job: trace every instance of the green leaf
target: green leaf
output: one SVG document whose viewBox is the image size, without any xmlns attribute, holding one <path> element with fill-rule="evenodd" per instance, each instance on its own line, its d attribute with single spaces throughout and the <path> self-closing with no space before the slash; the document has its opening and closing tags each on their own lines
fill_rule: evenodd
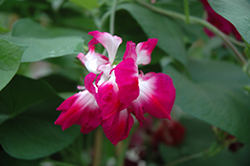
<svg viewBox="0 0 250 166">
<path fill-rule="evenodd" d="M 0 117 L 0 125 L 5 121 L 10 118 L 10 116 L 6 114 L 1 114 Z"/>
<path fill-rule="evenodd" d="M 2 35 L 1 38 L 20 46 L 28 46 L 22 57 L 21 62 L 32 62 L 42 60 L 47 58 L 51 58 L 58 57 L 71 54 L 78 54 L 79 52 L 83 52 L 83 46 L 84 42 L 83 38 L 89 39 L 91 37 L 84 32 L 77 30 L 70 29 L 64 28 L 46 28 L 42 26 L 34 21 L 30 19 L 21 19 L 14 24 L 12 31 L 12 36 Z"/>
<path fill-rule="evenodd" d="M 244 50 L 244 52 L 249 59 L 250 57 L 250 44 L 245 41 L 246 46 Z"/>
<path fill-rule="evenodd" d="M 5 33 L 9 31 L 10 30 L 0 25 L 0 33 Z M 1 3 L 1 2 L 0 1 L 0 3 Z"/>
<path fill-rule="evenodd" d="M 78 82 L 79 80 L 79 76 L 83 77 L 83 78 L 89 73 L 85 67 L 81 64 L 80 60 L 76 58 L 76 55 L 68 55 L 66 56 L 60 57 L 47 59 L 46 61 L 53 64 L 55 66 L 60 70 L 57 74 L 65 77 L 73 81 Z"/>
<path fill-rule="evenodd" d="M 98 7 L 98 0 L 90 0 L 92 1 L 88 0 L 71 0 L 69 1 L 77 5 L 86 9 L 90 10 L 94 8 Z"/>
<path fill-rule="evenodd" d="M 13 26 L 11 36 L 16 37 L 35 38 L 52 38 L 66 36 L 80 36 L 84 38 L 90 38 L 90 35 L 87 35 L 87 33 L 79 30 L 67 28 L 50 27 L 48 28 L 44 27 L 38 23 L 33 20 L 25 18 L 26 19 L 21 19 L 15 22 Z"/>
<path fill-rule="evenodd" d="M 102 141 L 103 141 L 103 146 L 102 151 L 103 157 L 102 155 L 102 160 L 101 164 L 102 163 L 101 165 L 105 165 L 105 163 L 107 163 L 109 159 L 113 157 L 114 155 L 115 157 L 115 151 L 116 153 L 115 148 L 115 146 L 104 136 L 102 137 L 104 137 Z"/>
<path fill-rule="evenodd" d="M 227 149 L 226 149 L 219 153 L 215 156 L 207 158 L 201 157 L 195 160 L 191 160 L 178 164 L 178 166 L 210 166 L 214 165 L 219 166 L 245 166 L 249 165 L 249 157 L 250 149 L 249 145 L 244 145 L 244 147 L 235 153 L 233 153 Z"/>
<path fill-rule="evenodd" d="M 7 40 L 0 39 L 0 77 L 1 75 L 0 84 L 0 91 L 4 88 L 16 73 L 19 67 L 20 63 L 24 50 L 23 48 L 11 43 L 6 41 Z"/>
<path fill-rule="evenodd" d="M 5 151 L 10 155 L 16 158 L 23 159 L 36 159 L 50 155 L 62 149 L 72 143 L 79 133 L 79 126 L 73 126 L 63 132 L 60 126 L 54 125 L 54 123 L 60 112 L 56 111 L 56 109 L 62 101 L 49 86 L 45 82 L 31 79 L 19 76 L 16 76 L 0 94 L 0 115 L 6 115 L 10 116 L 0 125 L 0 141 Z"/>
<path fill-rule="evenodd" d="M 171 147 L 163 144 L 160 145 L 160 153 L 165 163 L 168 163 L 175 160 L 194 154 L 201 152 L 208 149 L 215 139 L 214 135 L 209 124 L 203 122 L 194 118 L 183 118 L 180 120 L 181 124 L 185 127 L 185 135 L 183 141 L 180 145 Z"/>
<path fill-rule="evenodd" d="M 95 20 L 90 17 L 85 17 L 87 16 L 83 17 L 82 15 L 76 13 L 74 16 L 68 15 L 70 16 L 63 16 L 63 19 L 58 20 L 60 25 L 66 27 L 73 27 L 77 29 L 82 29 L 84 30 L 86 35 L 84 35 L 84 39 L 86 39 L 87 40 L 85 36 L 86 36 L 91 39 L 91 36 L 86 33 L 87 32 L 92 31 L 97 29 L 96 25 L 94 21 Z"/>
<path fill-rule="evenodd" d="M 8 166 L 12 165 L 15 166 L 38 166 L 41 161 L 42 160 L 37 159 L 39 160 L 24 160 L 16 159 L 10 156 L 2 150 L 0 151 L 1 161 L 1 166 Z"/>
<path fill-rule="evenodd" d="M 159 0 L 153 5 L 155 5 L 159 7 L 164 8 L 169 10 L 178 12 L 179 13 L 185 14 L 184 11 L 184 5 L 183 0 L 161 0 L 163 1 Z M 190 15 L 202 18 L 203 16 L 204 9 L 203 8 L 202 3 L 201 3 L 198 1 L 191 1 L 189 0 L 190 11 Z"/>
<path fill-rule="evenodd" d="M 48 58 L 52 58 L 66 55 L 71 54 L 77 54 L 81 52 L 83 52 L 83 42 L 84 40 L 80 37 L 71 36 L 65 37 L 60 37 L 48 39 L 25 38 L 24 38 L 5 36 L 0 36 L 0 38 L 4 39 L 17 45 L 22 46 L 28 46 L 22 57 L 21 62 L 30 62 L 39 61 Z"/>
<path fill-rule="evenodd" d="M 191 61 L 187 68 L 191 78 L 187 78 L 171 68 L 164 67 L 164 72 L 172 77 L 176 90 L 176 103 L 186 112 L 195 117 L 220 128 L 225 131 L 226 131 L 235 136 L 242 142 L 250 142 L 250 121 L 250 114 L 249 110 L 250 106 L 250 99 L 249 95 L 245 93 L 243 87 L 249 83 L 249 79 L 247 75 L 243 73 L 240 67 L 229 63 L 215 62 Z"/>
<path fill-rule="evenodd" d="M 54 90 L 58 92 L 73 92 L 77 93 L 78 92 L 77 87 L 78 84 L 77 83 L 66 78 L 60 75 L 52 74 L 51 75 L 44 77 L 40 78 L 50 84 L 51 88 L 52 86 Z"/>
<path fill-rule="evenodd" d="M 63 4 L 64 2 L 64 0 L 48 0 L 46 1 L 50 2 L 52 7 L 54 11 L 58 12 L 58 11 Z"/>
<path fill-rule="evenodd" d="M 35 104 L 43 103 L 50 100 L 51 99 L 60 99 L 52 88 L 48 86 L 48 84 L 43 81 L 38 81 L 19 76 L 18 75 L 13 78 L 13 80 L 1 91 L 0 96 L 0 115 L 7 115 L 11 118 L 12 118 L 20 114 L 25 111 L 32 106 L 37 105 Z"/>
<path fill-rule="evenodd" d="M 41 120 L 38 116 L 38 118 L 27 116 L 25 117 L 19 117 L 8 121 L 1 125 L 0 130 L 1 134 L 0 139 L 2 145 L 5 151 L 12 156 L 16 158 L 25 159 L 35 159 L 47 156 L 52 154 L 62 149 L 72 143 L 79 133 L 80 130 L 78 126 L 74 126 L 64 131 L 58 126 L 54 125 L 51 120 Z M 36 115 L 39 116 L 39 114 Z"/>
<path fill-rule="evenodd" d="M 249 43 L 250 43 L 250 28 L 249 30 L 250 22 L 250 1 L 248 0 L 236 0 L 238 1 L 232 0 L 208 0 L 209 3 L 214 10 L 219 14 L 228 20 L 233 24 L 244 39 Z"/>
<path fill-rule="evenodd" d="M 157 14 L 147 9 L 135 4 L 123 4 L 119 6 L 118 5 L 118 9 L 123 9 L 128 11 L 140 25 L 141 27 L 148 36 L 150 38 L 158 38 L 158 46 L 164 51 L 184 64 L 188 63 L 187 62 L 186 56 L 186 52 L 182 38 L 183 36 L 181 30 L 177 24 L 173 21 L 167 17 Z"/>
</svg>

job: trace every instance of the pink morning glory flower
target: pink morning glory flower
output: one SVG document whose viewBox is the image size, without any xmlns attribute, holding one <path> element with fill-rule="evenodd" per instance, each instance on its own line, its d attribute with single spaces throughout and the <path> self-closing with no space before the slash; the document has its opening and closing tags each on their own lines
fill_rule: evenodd
<svg viewBox="0 0 250 166">
<path fill-rule="evenodd" d="M 81 125 L 81 133 L 87 133 L 93 130 L 100 125 L 101 125 L 106 136 L 114 145 L 127 138 L 134 122 L 135 117 L 141 124 L 145 119 L 143 114 L 147 113 L 158 118 L 167 119 L 171 120 L 170 113 L 174 103 L 175 97 L 175 89 L 171 78 L 167 74 L 153 72 L 145 74 L 139 74 L 138 65 L 146 65 L 150 63 L 151 59 L 151 54 L 157 43 L 157 39 L 149 39 L 136 45 L 132 41 L 127 42 L 126 50 L 122 61 L 118 65 L 113 64 L 114 62 L 118 47 L 122 43 L 122 39 L 117 36 L 113 36 L 106 32 L 93 31 L 88 33 L 94 37 L 88 44 L 89 48 L 88 54 L 79 53 L 77 57 L 90 73 L 84 79 L 85 89 L 67 99 L 56 109 L 62 112 L 54 123 L 61 126 L 63 130 L 73 125 L 74 124 Z M 100 43 L 107 51 L 108 57 L 96 52 L 95 51 L 95 45 Z"/>
</svg>

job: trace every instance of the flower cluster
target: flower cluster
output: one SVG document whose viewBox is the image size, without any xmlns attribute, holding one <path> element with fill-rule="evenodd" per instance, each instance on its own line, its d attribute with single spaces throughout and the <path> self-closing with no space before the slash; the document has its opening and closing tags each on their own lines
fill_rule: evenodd
<svg viewBox="0 0 250 166">
<path fill-rule="evenodd" d="M 231 34 L 233 34 L 237 40 L 241 40 L 241 36 L 233 25 L 227 20 L 215 12 L 210 5 L 207 0 L 200 0 L 203 4 L 205 11 L 206 9 L 207 15 L 207 21 L 214 25 L 216 27 L 223 32 L 228 35 Z M 213 35 L 215 34 L 206 28 L 204 29 L 206 33 L 209 37 L 215 36 Z"/>
<path fill-rule="evenodd" d="M 151 53 L 156 45 L 157 43 L 157 39 L 149 39 L 145 42 L 138 43 L 137 45 L 129 40 L 127 43 L 123 59 L 117 66 L 113 64 L 119 46 L 122 42 L 122 40 L 119 36 L 114 36 L 105 32 L 93 31 L 88 33 L 94 37 L 88 44 L 89 50 L 87 54 L 80 53 L 77 57 L 87 69 L 90 73 L 85 77 L 84 81 L 85 87 L 78 93 L 68 98 L 56 109 L 62 112 L 55 122 L 56 125 L 61 125 L 63 130 L 75 124 L 80 125 L 82 133 L 88 133 L 100 125 L 101 125 L 106 136 L 115 145 L 120 141 L 127 138 L 134 121 L 133 115 L 141 124 L 145 119 L 144 114 L 147 113 L 158 118 L 164 118 L 171 119 L 170 113 L 175 99 L 175 89 L 172 80 L 168 75 L 161 73 L 156 73 L 152 72 L 145 74 L 138 72 L 138 64 L 145 65 L 150 64 L 151 58 Z M 108 57 L 96 52 L 95 51 L 95 45 L 99 43 L 102 44 L 107 51 Z"/>
</svg>

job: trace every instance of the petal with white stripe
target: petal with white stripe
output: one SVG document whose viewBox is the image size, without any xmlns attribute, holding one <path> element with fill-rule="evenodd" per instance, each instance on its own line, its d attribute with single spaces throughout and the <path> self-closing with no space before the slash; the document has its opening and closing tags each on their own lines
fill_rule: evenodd
<svg viewBox="0 0 250 166">
<path fill-rule="evenodd" d="M 139 64 L 146 65 L 150 63 L 151 61 L 151 54 L 153 50 L 157 44 L 158 39 L 154 38 L 150 39 L 147 40 L 149 41 L 138 43 L 136 47 L 137 59 L 136 63 L 139 65 Z"/>
<path fill-rule="evenodd" d="M 170 120 L 171 120 L 170 112 L 171 112 L 174 103 L 175 97 L 175 89 L 172 80 L 168 75 L 161 73 L 152 73 L 152 72 L 145 75 L 141 74 L 139 77 L 139 82 L 140 94 L 136 101 L 132 102 L 131 105 L 135 110 L 133 111 L 140 115 L 141 115 L 141 108 L 146 112 L 153 116 L 157 117 L 158 118 L 166 118 Z"/>
<path fill-rule="evenodd" d="M 106 121 L 104 121 L 102 125 L 103 129 L 104 132 L 107 138 L 115 145 L 120 141 L 121 141 L 127 138 L 134 122 L 133 117 L 132 117 L 127 109 L 125 109 L 117 113 L 112 124 L 113 125 L 108 125 Z"/>
<path fill-rule="evenodd" d="M 106 49 L 108 53 L 109 61 L 111 64 L 113 63 L 119 46 L 122 42 L 122 40 L 121 38 L 117 36 L 113 36 L 110 34 L 106 32 L 92 31 L 93 32 L 89 32 L 88 34 L 93 36 L 94 38 L 88 43 L 89 47 L 95 44 L 101 43 Z"/>
</svg>

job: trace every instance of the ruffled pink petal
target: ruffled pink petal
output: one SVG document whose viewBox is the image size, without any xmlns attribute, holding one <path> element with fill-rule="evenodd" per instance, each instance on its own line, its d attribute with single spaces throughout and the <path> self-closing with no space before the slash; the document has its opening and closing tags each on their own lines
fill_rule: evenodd
<svg viewBox="0 0 250 166">
<path fill-rule="evenodd" d="M 96 94 L 96 88 L 93 83 L 96 77 L 96 74 L 92 73 L 90 73 L 85 77 L 84 82 L 85 87 L 91 94 L 95 95 L 93 94 Z"/>
<path fill-rule="evenodd" d="M 61 125 L 62 129 L 64 130 L 71 126 L 76 122 L 79 117 L 79 112 L 77 111 L 79 107 L 78 106 L 78 105 L 74 103 L 76 102 L 78 98 L 78 94 L 75 94 L 64 101 L 57 109 L 62 111 L 58 118 L 57 119 L 54 124 L 59 125 Z"/>
<path fill-rule="evenodd" d="M 86 134 L 94 130 L 95 128 L 87 126 L 81 126 L 81 132 L 84 134 Z"/>
<path fill-rule="evenodd" d="M 117 50 L 119 46 L 122 42 L 122 40 L 121 38 L 117 36 L 113 36 L 110 34 L 106 32 L 92 31 L 93 32 L 89 32 L 88 34 L 93 36 L 94 38 L 88 43 L 89 47 L 95 44 L 101 43 L 106 49 L 108 53 L 109 61 L 112 64 L 114 61 L 117 51 Z"/>
<path fill-rule="evenodd" d="M 88 126 L 94 128 L 95 128 L 100 125 L 102 121 L 101 110 L 96 101 L 93 95 L 88 95 L 81 101 L 82 105 L 81 109 L 78 111 L 82 111 L 82 113 L 79 117 L 77 121 L 75 123 L 82 126 Z"/>
<path fill-rule="evenodd" d="M 103 122 L 102 126 L 105 134 L 108 139 L 115 145 L 120 141 L 121 141 L 127 138 L 134 122 L 133 118 L 130 114 L 127 109 L 125 109 L 117 113 L 113 122 L 112 125 L 108 125 L 106 121 Z"/>
<path fill-rule="evenodd" d="M 148 39 L 148 41 L 144 42 L 138 43 L 136 47 L 137 59 L 136 63 L 139 65 L 139 64 L 146 65 L 150 63 L 151 59 L 151 54 L 153 50 L 157 44 L 158 39 L 154 38 L 152 39 Z"/>
<path fill-rule="evenodd" d="M 57 109 L 57 110 L 61 111 L 65 111 L 69 109 L 75 102 L 77 100 L 78 96 L 77 94 L 74 95 L 66 99 Z"/>
<path fill-rule="evenodd" d="M 130 106 L 129 108 L 128 106 L 128 110 L 135 116 L 138 121 L 139 121 L 141 127 L 144 123 L 144 122 L 146 119 L 143 114 L 144 114 L 143 108 L 140 102 L 136 99 L 134 100 L 133 100 Z"/>
<path fill-rule="evenodd" d="M 104 78 L 105 81 L 108 80 L 109 76 L 110 78 L 110 73 L 112 69 L 111 63 L 107 63 L 109 64 L 102 65 L 98 67 L 98 70 L 103 72 L 104 75 L 102 76 L 106 78 Z"/>
<path fill-rule="evenodd" d="M 98 105 L 95 100 L 94 96 L 86 90 L 83 91 L 78 93 L 65 100 L 57 109 L 58 110 L 62 110 L 61 114 L 59 116 L 55 122 L 56 125 L 61 125 L 62 129 L 64 130 L 74 124 L 82 125 L 86 125 L 92 127 L 96 127 L 101 124 L 103 118 L 96 116 L 102 113 Z"/>
<path fill-rule="evenodd" d="M 103 82 L 98 88 L 98 92 L 96 98 L 96 100 L 101 109 L 102 116 L 104 120 L 107 119 L 116 113 L 119 107 L 120 102 L 118 98 L 118 92 L 119 90 L 117 85 L 115 81 L 115 76 L 111 74 L 111 78 L 107 81 Z"/>
<path fill-rule="evenodd" d="M 93 38 L 89 41 L 88 46 L 91 47 L 91 46 L 101 43 L 97 40 L 96 39 L 96 38 Z"/>
<path fill-rule="evenodd" d="M 136 50 L 135 43 L 131 42 L 133 41 L 128 41 L 126 45 L 126 50 L 124 54 L 123 60 L 128 59 L 126 58 L 131 58 L 135 60 L 136 62 L 137 58 L 137 55 Z"/>
<path fill-rule="evenodd" d="M 131 102 L 139 96 L 139 91 L 138 72 L 138 68 L 133 58 L 127 58 L 121 62 L 114 68 L 116 80 L 116 82 L 119 88 L 119 91 L 118 96 L 121 103 L 121 107 L 120 110 L 124 109 L 129 106 Z"/>
<path fill-rule="evenodd" d="M 83 53 L 79 53 L 77 56 L 77 57 L 87 69 L 90 72 L 94 72 L 92 73 L 98 74 L 102 72 L 98 70 L 98 68 L 101 64 L 102 65 L 109 63 L 107 57 L 101 54 L 95 52 L 95 48 L 94 46 L 90 46 L 89 48 L 89 52 L 86 55 L 86 57 Z"/>
<path fill-rule="evenodd" d="M 157 73 L 153 74 L 152 72 L 148 74 L 152 77 L 150 77 L 146 74 L 145 76 L 140 74 L 139 79 L 140 94 L 136 101 L 131 104 L 134 109 L 135 113 L 139 111 L 139 113 L 136 114 L 140 114 L 140 110 L 140 106 L 142 106 L 143 110 L 148 113 L 158 118 L 166 118 L 170 120 L 171 120 L 170 112 L 171 112 L 174 103 L 175 97 L 175 89 L 173 85 L 172 79 L 167 75 L 162 73 Z"/>
</svg>

